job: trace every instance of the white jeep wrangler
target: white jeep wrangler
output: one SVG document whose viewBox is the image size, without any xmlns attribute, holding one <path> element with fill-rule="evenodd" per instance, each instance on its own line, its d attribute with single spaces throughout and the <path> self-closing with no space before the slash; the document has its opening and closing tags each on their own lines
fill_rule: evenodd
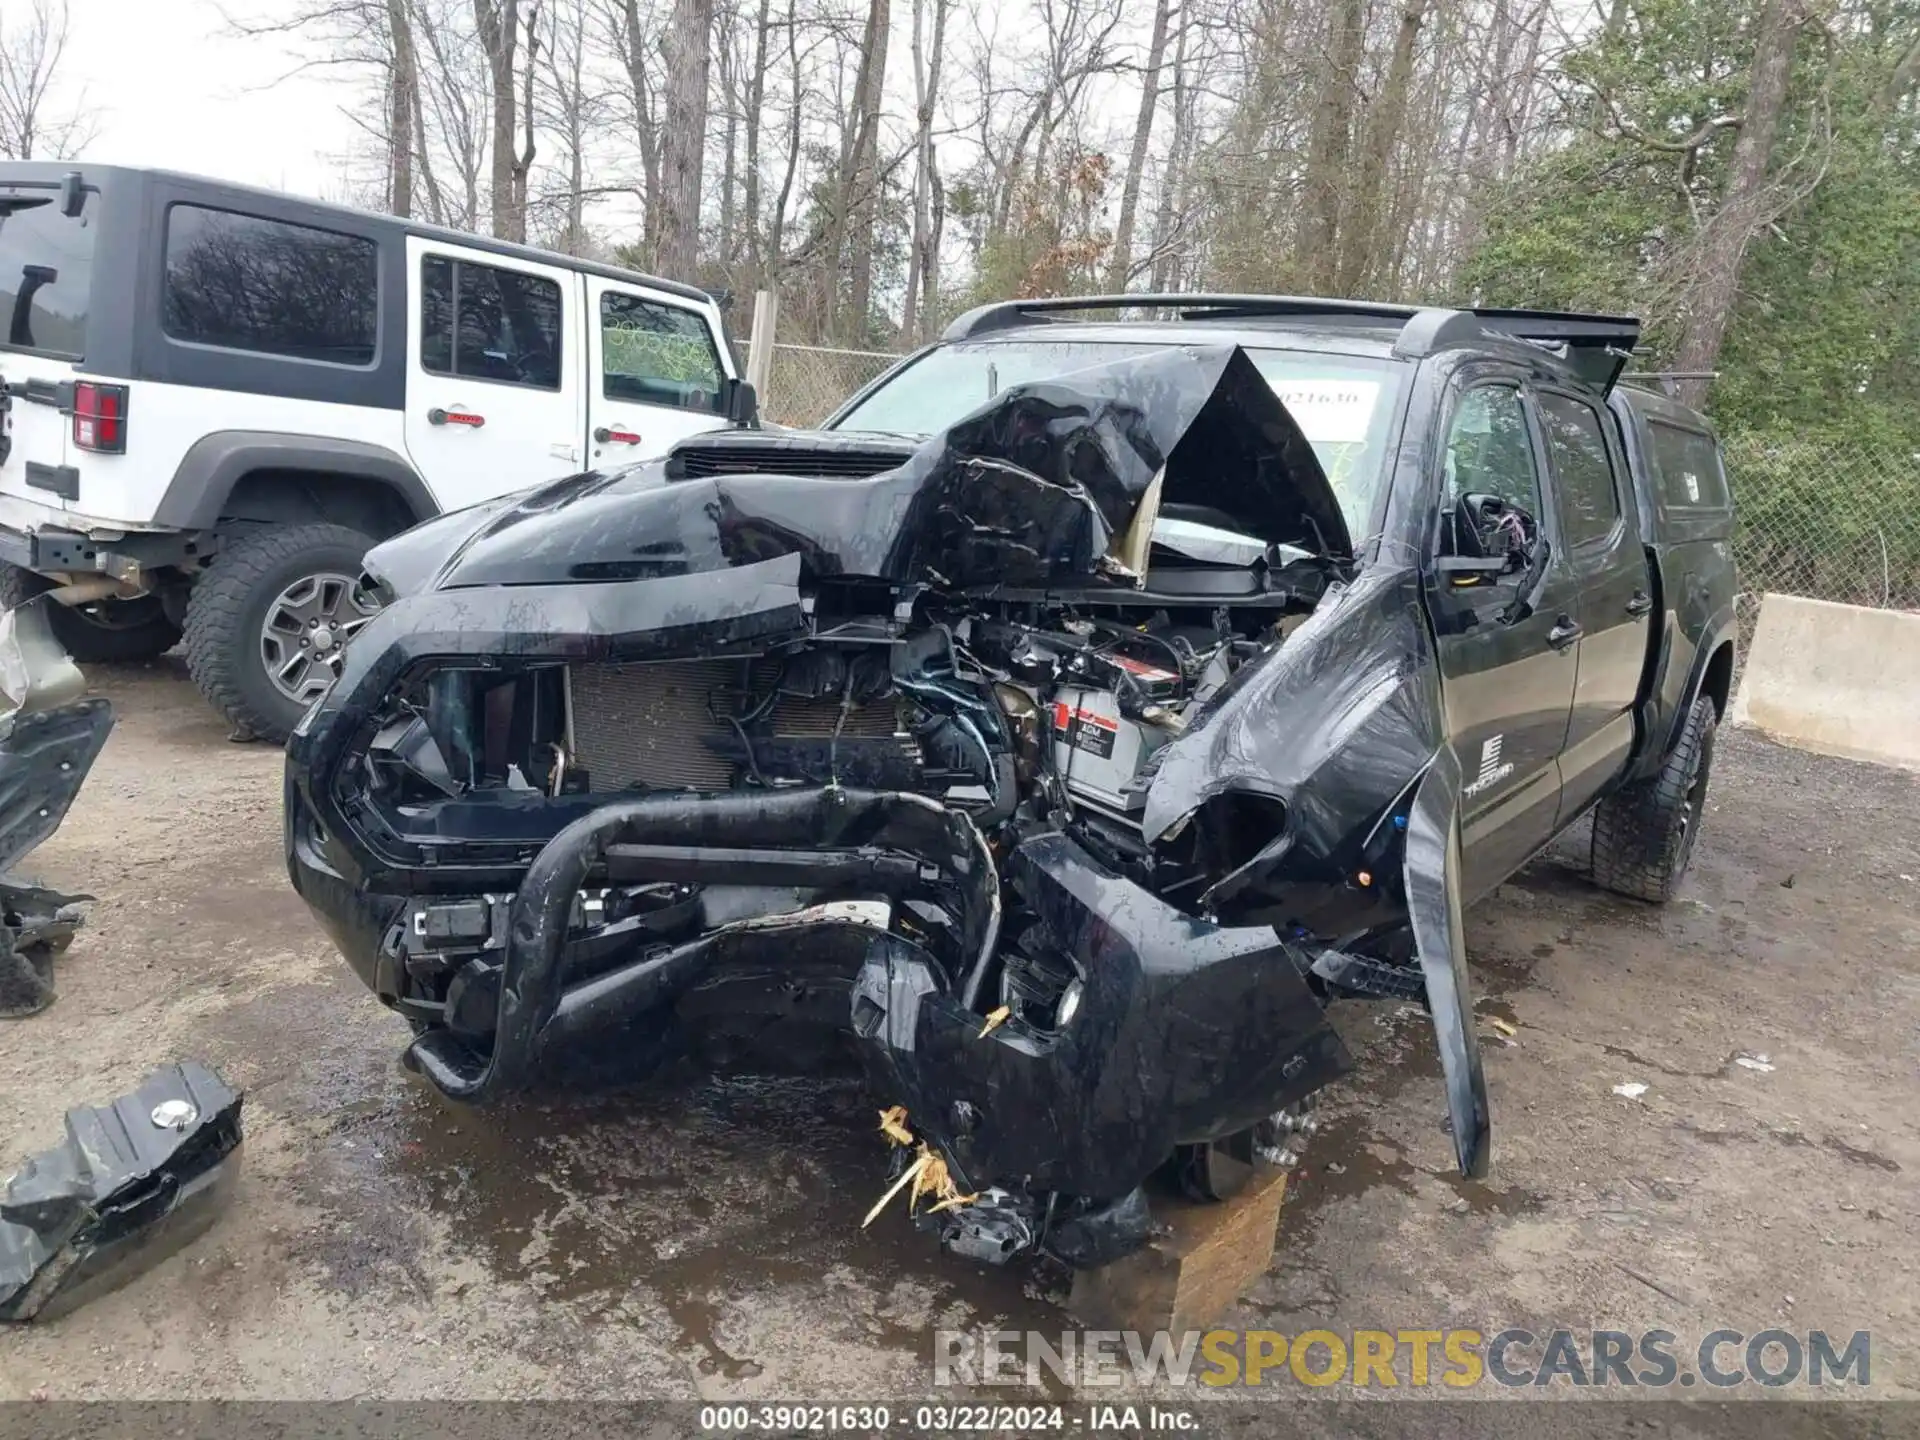
<svg viewBox="0 0 1920 1440">
<path fill-rule="evenodd" d="M 281 740 L 329 681 L 340 643 L 368 618 L 355 593 L 361 558 L 370 545 L 434 515 L 575 471 L 651 457 L 694 432 L 753 421 L 754 407 L 712 296 L 681 284 L 434 227 L 183 175 L 103 166 L 4 162 L 0 175 L 0 605 L 53 590 L 56 635 L 80 662 L 152 658 L 184 639 L 188 669 L 203 694 L 243 732 Z"/>
</svg>

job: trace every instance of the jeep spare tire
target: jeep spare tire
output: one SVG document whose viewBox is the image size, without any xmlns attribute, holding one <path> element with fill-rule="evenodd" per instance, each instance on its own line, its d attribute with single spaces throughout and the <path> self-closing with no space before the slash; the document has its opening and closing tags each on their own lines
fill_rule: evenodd
<svg viewBox="0 0 1920 1440">
<path fill-rule="evenodd" d="M 167 617 L 161 597 L 150 594 L 127 600 L 101 599 L 76 608 L 56 603 L 47 606 L 49 625 L 55 637 L 75 661 L 85 664 L 152 660 L 180 642 L 182 629 Z M 54 587 L 52 583 L 20 566 L 0 564 L 0 609 L 11 609 Z"/>
<path fill-rule="evenodd" d="M 374 542 L 370 537 L 341 525 L 315 523 L 254 529 L 229 537 L 189 595 L 184 638 L 189 671 L 200 692 L 234 724 L 236 731 L 283 744 L 296 722 L 333 681 L 342 644 L 373 615 L 357 601 L 356 584 L 364 555 Z"/>
</svg>

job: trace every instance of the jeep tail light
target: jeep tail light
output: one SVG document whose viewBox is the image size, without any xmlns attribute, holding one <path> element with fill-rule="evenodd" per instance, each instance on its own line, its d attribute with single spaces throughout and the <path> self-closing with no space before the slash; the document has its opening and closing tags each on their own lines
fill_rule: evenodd
<svg viewBox="0 0 1920 1440">
<path fill-rule="evenodd" d="M 127 438 L 128 386 L 78 381 L 74 387 L 72 415 L 72 439 L 77 448 L 98 453 L 125 453 Z"/>
</svg>

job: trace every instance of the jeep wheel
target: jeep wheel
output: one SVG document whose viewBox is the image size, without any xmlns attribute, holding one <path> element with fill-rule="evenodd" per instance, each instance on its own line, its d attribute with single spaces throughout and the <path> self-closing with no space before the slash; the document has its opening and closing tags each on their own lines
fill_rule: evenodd
<svg viewBox="0 0 1920 1440">
<path fill-rule="evenodd" d="M 363 556 L 374 542 L 362 533 L 336 525 L 315 523 L 250 531 L 228 541 L 192 590 L 187 606 L 185 632 L 188 669 L 200 692 L 241 731 L 281 744 L 312 702 L 331 684 L 343 643 L 373 615 L 356 602 L 355 589 Z"/>
<path fill-rule="evenodd" d="M 129 600 L 104 599 L 74 608 L 56 603 L 47 606 L 50 629 L 73 659 L 82 663 L 142 661 L 156 658 L 179 643 L 183 631 L 166 616 L 162 601 L 156 594 Z M 8 564 L 0 567 L 0 608 L 12 608 L 53 587 L 50 582 L 23 568 Z"/>
<path fill-rule="evenodd" d="M 1702 818 L 1717 725 L 1717 711 L 1711 698 L 1703 695 L 1695 700 L 1677 741 L 1659 773 L 1618 790 L 1600 803 L 1594 814 L 1591 857 L 1592 878 L 1598 885 L 1624 895 L 1657 903 L 1669 901 L 1687 867 Z"/>
</svg>

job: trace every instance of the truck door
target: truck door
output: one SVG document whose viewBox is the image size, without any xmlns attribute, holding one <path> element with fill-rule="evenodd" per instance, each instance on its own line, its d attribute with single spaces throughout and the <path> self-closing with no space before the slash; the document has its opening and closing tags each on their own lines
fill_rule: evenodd
<svg viewBox="0 0 1920 1440">
<path fill-rule="evenodd" d="M 589 463 L 598 469 L 661 455 L 680 439 L 724 425 L 725 383 L 731 372 L 730 360 L 718 342 L 708 312 L 682 299 L 644 287 L 588 276 L 586 282 L 588 324 L 591 328 L 587 428 Z"/>
<path fill-rule="evenodd" d="M 410 304 L 406 439 L 410 455 L 443 508 L 450 510 L 584 469 L 585 380 L 582 277 L 575 271 L 416 237 L 408 238 Z"/>
<path fill-rule="evenodd" d="M 1626 763 L 1635 739 L 1634 707 L 1646 665 L 1653 601 L 1647 564 L 1635 524 L 1622 511 L 1622 459 L 1607 437 L 1612 428 L 1597 404 L 1575 394 L 1539 388 L 1534 398 L 1546 442 L 1557 518 L 1580 589 L 1576 616 L 1580 626 L 1578 670 L 1562 757 L 1561 824 L 1581 812 Z"/>
<path fill-rule="evenodd" d="M 1493 495 L 1528 516 L 1537 529 L 1538 563 L 1524 573 L 1500 577 L 1435 575 L 1430 597 L 1449 728 L 1461 770 L 1461 847 L 1465 899 L 1477 896 L 1503 879 L 1551 837 L 1559 806 L 1559 754 L 1573 697 L 1577 660 L 1577 584 L 1557 542 L 1544 496 L 1538 440 L 1518 383 L 1502 381 L 1467 385 L 1454 399 L 1441 450 L 1439 554 L 1461 553 L 1452 527 L 1462 496 Z"/>
</svg>

